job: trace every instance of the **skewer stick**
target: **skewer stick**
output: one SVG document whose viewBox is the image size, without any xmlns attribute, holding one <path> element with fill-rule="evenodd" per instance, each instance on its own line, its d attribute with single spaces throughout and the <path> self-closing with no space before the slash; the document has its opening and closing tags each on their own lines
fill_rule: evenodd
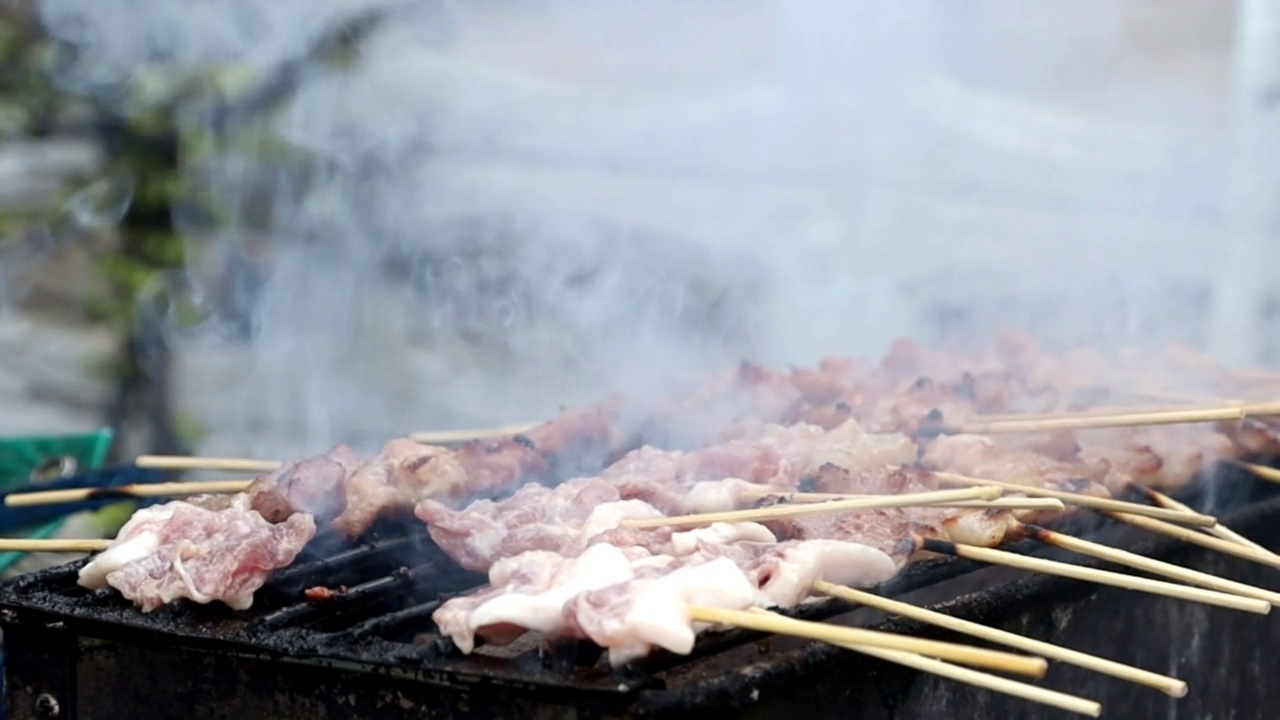
<svg viewBox="0 0 1280 720">
<path fill-rule="evenodd" d="M 1056 498 L 1069 505 L 1104 511 L 1117 511 L 1179 523 L 1213 528 L 1217 523 L 1216 518 L 1198 513 L 1161 508 L 1107 498 L 1101 498 L 1036 486 L 1026 486 L 1006 482 L 970 477 L 948 472 L 934 471 L 933 475 L 942 481 L 973 486 L 984 485 L 993 486 L 1035 497 L 1045 497 Z"/>
<path fill-rule="evenodd" d="M 1160 492 L 1133 482 L 1130 486 L 1145 494 L 1156 504 L 1169 509 L 1187 512 L 1194 512 L 1190 507 Z M 1214 527 L 1205 529 L 1208 533 L 1219 538 L 1274 555 L 1271 551 L 1226 527 L 1222 525 L 1215 525 Z M 1280 562 L 1280 555 L 1276 559 Z"/>
<path fill-rule="evenodd" d="M 1043 677 L 1048 668 L 1045 658 L 1028 656 L 958 644 L 885 632 L 789 618 L 778 614 L 766 611 L 756 612 L 690 605 L 686 607 L 687 615 L 694 621 L 809 639 L 832 644 L 849 644 L 914 653 L 973 666 L 1034 677 Z"/>
<path fill-rule="evenodd" d="M 1042 543 L 1129 567 L 1189 584 L 1225 593 L 1263 600 L 1274 606 L 1280 606 L 1280 593 L 1227 579 L 1086 540 L 1048 530 L 1034 525 L 1019 525 L 1019 529 L 1028 537 Z"/>
<path fill-rule="evenodd" d="M 170 470 L 217 470 L 239 472 L 268 472 L 278 469 L 282 464 L 278 461 L 269 461 L 238 458 L 230 458 L 144 455 L 135 459 L 135 465 L 140 468 Z"/>
<path fill-rule="evenodd" d="M 98 499 L 121 498 L 181 496 L 204 494 L 232 494 L 242 492 L 254 481 L 250 480 L 224 480 L 122 485 L 117 487 L 75 488 L 62 490 L 28 492 L 6 495 L 4 505 L 11 507 L 22 507 L 48 505 Z"/>
<path fill-rule="evenodd" d="M 796 504 L 786 504 L 745 510 L 695 514 L 682 516 L 624 520 L 621 524 L 626 527 L 651 528 L 674 526 L 697 526 L 720 522 L 743 522 L 864 510 L 918 506 L 964 500 L 982 499 L 993 500 L 1003 492 L 999 488 L 987 487 L 957 489 L 898 495 L 873 496 L 822 503 Z"/>
<path fill-rule="evenodd" d="M 1259 478 L 1280 484 L 1280 470 L 1265 466 L 1237 461 L 1233 461 L 1234 464 L 1247 470 Z"/>
<path fill-rule="evenodd" d="M 460 444 L 476 440 L 489 440 L 509 437 L 523 433 L 537 427 L 540 423 L 524 423 L 491 428 L 470 429 L 447 431 L 436 431 L 414 432 L 409 435 L 410 440 L 429 445 L 451 445 Z"/>
<path fill-rule="evenodd" d="M 996 423 L 1084 418 L 1102 418 L 1116 416 L 1122 416 L 1153 411 L 1153 406 L 1144 405 L 1101 407 L 1084 410 L 1064 410 L 1036 413 L 1003 413 L 979 414 L 975 416 L 977 423 Z M 1187 407 L 1171 408 L 1162 408 L 1155 411 L 1169 411 L 1173 410 L 1184 411 L 1215 410 L 1224 406 L 1225 402 L 1219 402 L 1210 406 L 1188 403 Z"/>
<path fill-rule="evenodd" d="M 1102 707 L 1097 702 L 1015 681 L 926 657 L 915 653 L 876 648 L 865 645 L 839 642 L 832 644 L 869 656 L 931 674 L 1061 709 L 1093 717 L 1100 716 Z M 757 615 L 769 615 L 766 610 L 754 608 L 747 612 Z"/>
<path fill-rule="evenodd" d="M 928 551 L 953 555 L 968 559 L 1122 588 L 1264 615 L 1270 613 L 1271 605 L 1266 601 L 1224 593 L 1085 567 L 1003 551 L 924 538 L 920 541 L 922 548 Z"/>
<path fill-rule="evenodd" d="M 1088 699 L 1030 685 L 912 653 L 873 648 L 862 645 L 838 643 L 841 647 L 886 661 L 967 684 L 1064 710 L 1095 718 L 1101 716 L 1102 708 L 1100 703 Z"/>
<path fill-rule="evenodd" d="M 1280 569 L 1280 557 L 1270 552 L 1252 548 L 1176 525 L 1145 517 L 1141 517 L 1122 512 L 1108 512 L 1107 514 L 1115 519 L 1150 531 L 1174 537 L 1187 542 L 1230 555 Z"/>
<path fill-rule="evenodd" d="M 114 541 L 107 539 L 20 539 L 0 538 L 0 552 L 50 552 L 83 553 L 95 552 L 105 550 Z"/>
<path fill-rule="evenodd" d="M 861 590 L 820 581 L 813 586 L 819 592 L 886 612 L 1017 649 L 1159 690 L 1172 697 L 1181 698 L 1187 694 L 1188 686 L 1184 681 L 1021 635 L 877 595 Z"/>
<path fill-rule="evenodd" d="M 1242 420 L 1248 416 L 1280 415 L 1280 403 L 1262 403 L 1245 405 L 1231 405 L 1214 408 L 1174 409 L 1104 415 L 1084 413 L 1067 414 L 1054 418 L 1011 419 L 986 422 L 964 423 L 950 430 L 962 434 L 996 434 L 1026 432 L 1042 432 L 1056 430 L 1138 426 L 1147 425 L 1186 424 L 1234 420 Z"/>
<path fill-rule="evenodd" d="M 1065 510 L 1066 506 L 1061 500 L 1053 498 L 1002 497 L 991 500 L 965 500 L 931 504 L 932 507 L 1022 510 Z M 774 496 L 791 503 L 815 503 L 872 497 L 876 495 L 808 492 L 776 492 L 766 489 L 749 489 L 743 493 L 744 499 L 760 498 Z"/>
</svg>

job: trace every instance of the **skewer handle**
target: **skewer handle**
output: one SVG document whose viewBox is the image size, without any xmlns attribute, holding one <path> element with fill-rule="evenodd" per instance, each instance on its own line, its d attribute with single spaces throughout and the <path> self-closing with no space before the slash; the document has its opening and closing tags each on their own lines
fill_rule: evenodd
<svg viewBox="0 0 1280 720">
<path fill-rule="evenodd" d="M 927 538 L 921 540 L 923 549 L 933 552 L 955 555 L 963 558 L 1106 585 L 1264 615 L 1270 613 L 1271 605 L 1266 601 L 1107 571 L 1090 568 L 993 549 L 962 545 Z"/>
<path fill-rule="evenodd" d="M 268 472 L 278 469 L 282 464 L 278 461 L 269 461 L 239 458 L 194 457 L 143 455 L 135 459 L 135 466 L 142 468 L 173 470 L 217 470 L 239 472 Z"/>
<path fill-rule="evenodd" d="M 1107 498 L 1101 498 L 1036 486 L 1025 486 L 1007 482 L 971 477 L 944 471 L 934 471 L 932 475 L 945 482 L 973 486 L 993 486 L 1035 497 L 1049 497 L 1058 499 L 1069 505 L 1103 511 L 1116 511 L 1188 525 L 1212 527 L 1217 524 L 1217 518 L 1193 512 L 1174 510 Z"/>
<path fill-rule="evenodd" d="M 846 643 L 916 653 L 973 666 L 1042 678 L 1047 670 L 1047 661 L 1040 658 L 909 636 L 817 622 L 797 620 L 769 612 L 756 612 L 698 606 L 686 606 L 690 619 L 715 625 L 724 625 L 762 632 L 793 636 L 834 644 Z"/>
<path fill-rule="evenodd" d="M 916 654 L 852 644 L 838 643 L 841 647 L 886 661 L 967 684 L 1090 717 L 1099 718 L 1103 710 L 1101 704 L 1095 701 L 1007 679 Z"/>
<path fill-rule="evenodd" d="M 1026 525 L 1021 527 L 1026 536 L 1042 543 L 1158 575 L 1189 584 L 1231 594 L 1263 600 L 1274 606 L 1280 606 L 1280 593 L 1223 578 L 1104 545 L 1048 530 L 1034 525 Z"/>
<path fill-rule="evenodd" d="M 986 422 L 967 423 L 951 429 L 955 434 L 997 434 L 1095 428 L 1109 428 L 1148 425 L 1189 424 L 1243 419 L 1252 416 L 1280 415 L 1280 403 L 1261 403 L 1189 410 L 1169 410 L 1109 415 L 1084 414 L 1052 418 L 1030 419 L 1014 419 Z"/>
<path fill-rule="evenodd" d="M 1118 520 L 1156 533 L 1165 535 L 1236 557 L 1280 569 L 1280 556 L 1265 550 L 1260 551 L 1243 545 L 1172 524 L 1146 517 L 1141 517 L 1123 512 L 1109 512 L 1108 515 Z"/>
<path fill-rule="evenodd" d="M 50 552 L 83 553 L 102 551 L 109 547 L 113 541 L 106 539 L 20 539 L 0 538 L 0 552 Z"/>
<path fill-rule="evenodd" d="M 1271 482 L 1280 483 L 1280 469 L 1245 462 L 1235 461 L 1234 464 L 1247 470 L 1251 473 L 1260 478 Z"/>
<path fill-rule="evenodd" d="M 1266 553 L 1274 555 L 1270 550 L 1222 525 L 1217 525 L 1206 530 L 1213 536 L 1245 546 Z M 1144 493 L 1157 505 L 1170 509 L 1190 512 L 1194 512 L 1191 508 L 1158 491 L 1135 484 L 1132 485 Z M 1276 560 L 1280 561 L 1279 555 Z"/>
<path fill-rule="evenodd" d="M 947 490 L 897 495 L 876 496 L 822 503 L 778 505 L 753 509 L 623 521 L 622 526 L 637 528 L 652 528 L 674 526 L 700 526 L 720 522 L 746 522 L 789 517 L 827 514 L 865 510 L 931 505 L 959 500 L 994 499 L 1003 493 L 1002 489 L 991 487 L 977 487 L 959 490 Z"/>
<path fill-rule="evenodd" d="M 1054 498 L 1001 497 L 991 500 L 965 500 L 931 504 L 931 507 L 948 508 L 960 508 L 1061 511 L 1067 508 L 1061 500 Z M 758 489 L 750 489 L 743 493 L 744 499 L 756 499 L 774 496 L 791 503 L 816 503 L 873 497 L 877 495 L 810 492 L 777 492 L 767 488 Z"/>
<path fill-rule="evenodd" d="M 414 441 L 428 445 L 438 445 L 443 446 L 461 444 L 477 440 L 491 440 L 505 438 L 523 433 L 537 427 L 540 423 L 523 423 L 491 428 L 455 430 L 451 431 L 431 431 L 410 433 L 409 438 Z"/>
<path fill-rule="evenodd" d="M 202 481 L 127 485 L 115 487 L 76 488 L 71 489 L 10 494 L 5 497 L 5 505 L 11 507 L 26 507 L 113 498 L 161 497 L 206 494 L 232 494 L 245 491 L 253 480 L 227 480 L 223 481 Z"/>
<path fill-rule="evenodd" d="M 1156 689 L 1176 698 L 1185 697 L 1189 689 L 1184 681 L 1031 638 L 881 596 L 861 590 L 820 581 L 813 587 L 819 592 L 886 612 L 1025 651 Z"/>
</svg>

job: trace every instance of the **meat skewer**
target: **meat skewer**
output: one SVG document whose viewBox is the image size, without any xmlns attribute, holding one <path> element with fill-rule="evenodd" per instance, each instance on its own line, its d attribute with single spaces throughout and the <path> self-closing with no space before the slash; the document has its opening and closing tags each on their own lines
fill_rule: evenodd
<svg viewBox="0 0 1280 720">
<path fill-rule="evenodd" d="M 529 432 L 529 437 L 508 438 L 494 443 L 473 443 L 454 450 L 410 445 L 411 441 L 392 441 L 377 458 L 354 465 L 334 452 L 287 467 L 250 488 L 251 506 L 269 520 L 282 522 L 301 509 L 352 535 L 358 535 L 381 513 L 391 508 L 412 506 L 423 497 L 450 500 L 512 484 L 545 471 L 549 454 L 583 445 L 602 453 L 623 446 L 618 404 L 612 401 L 566 414 Z M 874 422 L 904 429 L 934 414 L 926 407 L 946 403 L 959 409 L 953 417 L 1009 402 L 984 395 L 991 387 L 978 388 L 989 377 L 1000 377 L 1002 370 L 989 367 L 976 375 L 962 375 L 957 384 L 913 383 L 911 393 L 895 398 L 896 385 L 921 367 L 938 361 L 896 348 L 879 378 L 849 381 L 854 364 L 828 361 L 816 372 L 795 371 L 787 375 L 774 374 L 744 363 L 710 393 L 711 404 L 728 399 L 728 404 L 754 408 L 755 414 L 773 418 L 795 410 L 797 402 L 818 402 L 849 394 L 851 386 L 868 397 L 848 405 L 855 415 L 871 407 Z M 779 467 L 770 482 L 791 490 L 814 457 L 815 450 L 795 451 L 800 459 L 778 457 L 790 462 L 791 468 Z M 860 462 L 877 453 L 882 460 L 901 451 L 904 465 L 915 446 L 904 435 L 865 436 L 891 441 L 880 448 L 863 448 Z M 1129 503 L 1111 507 L 1129 514 L 1154 513 L 1166 519 L 1212 526 L 1212 518 Z M 730 436 L 761 436 L 760 428 L 739 426 Z M 1026 362 L 1016 352 L 1004 352 L 1010 368 Z M 1042 495 L 1053 491 L 1022 488 L 1021 493 Z M 335 483 L 344 487 L 340 497 L 331 491 Z M 845 452 L 839 446 L 831 445 L 823 452 Z M 695 407 L 706 398 L 694 398 L 686 406 Z M 934 440 L 928 452 L 951 437 Z M 722 493 L 722 501 L 737 501 L 730 493 Z M 317 480 L 331 475 L 339 479 L 327 483 Z M 803 433 L 794 441 L 804 444 Z M 846 421 L 837 427 L 857 425 Z M 722 489 L 733 489 L 727 480 Z M 666 490 L 678 494 L 683 488 Z"/>
<path fill-rule="evenodd" d="M 472 632 L 506 643 L 528 629 L 556 635 L 586 635 L 608 649 L 615 665 L 639 655 L 649 643 L 686 655 L 692 649 L 696 622 L 718 613 L 756 607 L 773 600 L 767 590 L 777 577 L 805 576 L 814 569 L 798 569 L 787 553 L 812 561 L 816 556 L 796 544 L 769 549 L 757 557 L 757 567 L 766 568 L 764 575 L 740 567 L 729 556 L 680 558 L 645 555 L 629 559 L 619 549 L 606 545 L 594 546 L 578 557 L 552 559 L 515 556 L 510 564 L 524 568 L 513 573 L 505 566 L 496 566 L 491 578 L 507 585 L 469 597 L 454 598 L 439 609 L 434 617 L 464 651 L 470 651 Z M 977 666 L 1042 677 L 1047 667 L 1045 660 L 900 635 L 791 620 L 785 634 L 818 640 L 915 652 Z M 854 550 L 870 562 L 866 568 L 843 573 L 854 580 L 875 581 L 893 571 L 888 559 L 864 548 Z M 739 621 L 705 620 L 708 624 L 745 625 Z M 796 599 L 796 590 L 789 590 L 783 601 Z M 755 578 L 769 577 L 758 591 Z"/>
<path fill-rule="evenodd" d="M 1032 451 L 1012 449 L 997 444 L 989 438 L 976 435 L 954 435 L 934 439 L 920 457 L 920 466 L 934 470 L 938 478 L 957 484 L 972 485 L 992 485 L 1038 497 L 1054 497 L 1066 503 L 1101 510 L 1113 510 L 1187 524 L 1209 527 L 1216 525 L 1216 519 L 1205 515 L 1114 500 L 1103 483 L 1112 472 L 1112 464 L 1103 458 L 1093 463 L 1063 462 Z M 1089 494 L 1053 489 L 1054 485 L 1085 489 Z"/>
<path fill-rule="evenodd" d="M 1016 525 L 1007 514 L 982 523 L 975 529 L 966 529 L 970 535 L 985 536 L 982 546 L 952 541 L 945 523 L 926 524 L 919 521 L 931 518 L 910 517 L 911 510 L 884 510 L 875 515 L 867 513 L 797 517 L 766 523 L 781 538 L 802 540 L 820 537 L 867 543 L 888 553 L 902 555 L 904 546 L 910 550 L 952 555 L 1086 581 L 1267 615 L 1271 606 L 1268 601 L 1116 573 L 1020 555 L 994 549 Z M 921 508 L 918 512 L 937 513 L 942 511 Z"/>
<path fill-rule="evenodd" d="M 404 441 L 389 443 L 379 458 L 369 462 L 349 478 L 346 506 L 334 518 L 335 526 L 352 536 L 362 533 L 379 513 L 398 506 L 408 507 L 423 496 L 444 499 L 504 487 L 545 470 L 545 459 L 517 437 L 493 444 L 472 443 L 454 451 L 437 448 L 416 451 Z M 584 426 L 597 424 L 594 439 L 609 447 L 618 447 L 620 431 L 610 425 L 618 418 L 616 405 L 607 404 L 563 416 L 530 431 L 530 435 L 552 435 L 552 443 L 541 437 L 530 442 L 535 447 L 550 445 L 554 449 L 556 436 L 562 439 L 575 434 L 592 435 Z M 801 395 L 805 395 L 802 370 L 780 381 L 761 369 L 744 365 L 731 385 L 737 387 L 746 384 L 766 398 L 771 391 L 781 397 L 789 393 L 773 390 L 780 384 L 797 386 Z M 1177 522 L 1187 514 L 1160 508 L 1136 506 L 1128 509 L 1136 514 L 1144 513 Z M 270 519 L 286 518 L 288 511 L 283 509 L 276 514 L 268 513 Z M 761 406 L 770 404 L 758 398 L 753 404 Z M 1198 522 L 1211 525 L 1202 515 Z M 315 512 L 313 508 L 304 507 L 298 509 Z M 322 497 L 333 497 L 327 492 Z"/>
<path fill-rule="evenodd" d="M 178 501 L 138 510 L 121 529 L 113 543 L 79 570 L 79 585 L 96 590 L 110 585 L 147 612 L 183 597 L 202 604 L 218 600 L 239 611 L 252 606 L 254 592 L 264 584 L 271 571 L 289 565 L 317 531 L 313 518 L 298 513 L 279 524 L 268 523 L 260 514 L 241 505 L 215 511 Z"/>
<path fill-rule="evenodd" d="M 1204 573 L 1060 533 L 1009 518 L 1006 522 L 1006 540 L 1029 538 L 1040 542 L 1166 577 L 1186 583 L 1233 594 L 1265 600 L 1275 605 L 1280 605 L 1280 593 L 1233 581 L 1210 574 Z M 787 502 L 821 503 L 841 500 L 850 496 L 834 493 L 797 493 L 775 497 Z M 938 503 L 935 507 L 946 507 Z"/>
<path fill-rule="evenodd" d="M 1116 663 L 1108 665 L 1106 660 L 1094 659 L 1098 661 L 1089 666 L 1104 672 L 1122 670 L 1118 675 L 1127 679 L 1135 679 L 1149 685 L 1156 687 L 1176 696 L 1185 693 L 1185 684 L 1175 679 L 1167 678 Z M 819 578 L 809 585 L 812 587 L 833 587 L 834 585 Z M 1082 657 L 1087 659 L 1092 657 L 1079 653 L 1072 655 L 1069 651 L 1065 651 L 1065 657 L 1069 660 L 1077 660 Z M 450 608 L 442 608 L 439 612 L 443 614 L 448 614 Z M 810 540 L 806 542 L 824 542 Z M 441 622 L 442 627 L 448 622 Z"/>
</svg>

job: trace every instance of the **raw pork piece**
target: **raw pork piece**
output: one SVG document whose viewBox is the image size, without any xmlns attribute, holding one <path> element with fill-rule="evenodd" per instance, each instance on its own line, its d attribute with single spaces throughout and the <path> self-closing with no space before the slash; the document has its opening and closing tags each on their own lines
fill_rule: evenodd
<svg viewBox="0 0 1280 720">
<path fill-rule="evenodd" d="M 110 585 L 147 613 L 182 597 L 203 604 L 219 600 L 236 610 L 246 610 L 253 604 L 253 593 L 262 586 L 272 571 L 289 565 L 317 531 L 313 516 L 298 512 L 277 525 L 266 521 L 258 512 L 235 506 L 214 512 L 180 500 L 140 510 L 124 525 L 112 546 L 95 557 L 79 572 L 79 584 L 95 590 Z"/>
</svg>

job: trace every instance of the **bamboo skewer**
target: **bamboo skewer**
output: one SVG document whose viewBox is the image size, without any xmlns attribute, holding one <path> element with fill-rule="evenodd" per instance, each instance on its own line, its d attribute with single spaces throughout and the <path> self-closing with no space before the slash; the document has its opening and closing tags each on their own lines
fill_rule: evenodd
<svg viewBox="0 0 1280 720">
<path fill-rule="evenodd" d="M 1219 538 L 1252 548 L 1259 551 L 1276 555 L 1262 546 L 1222 525 L 1215 525 L 1214 527 L 1204 529 L 1210 534 Z M 1158 491 L 1135 483 L 1130 485 L 1147 495 L 1154 503 L 1165 508 L 1187 512 L 1194 512 L 1191 508 Z M 1280 562 L 1280 556 L 1276 556 L 1277 561 Z"/>
<path fill-rule="evenodd" d="M 882 660 L 986 689 L 1092 717 L 1100 716 L 1102 708 L 1097 702 L 992 675 L 931 658 L 915 653 L 877 648 L 851 643 L 838 642 L 832 644 Z M 747 612 L 756 615 L 770 615 L 766 610 L 754 608 Z"/>
<path fill-rule="evenodd" d="M 1264 615 L 1270 613 L 1271 605 L 1267 601 L 1198 588 L 1090 568 L 998 550 L 957 544 L 926 538 L 921 540 L 921 547 L 925 550 L 993 564 L 1000 565 L 1143 592 Z"/>
<path fill-rule="evenodd" d="M 0 552 L 48 552 L 71 553 L 87 553 L 105 550 L 114 541 L 106 539 L 22 539 L 0 538 Z"/>
<path fill-rule="evenodd" d="M 1216 518 L 1189 511 L 1181 511 L 1155 507 L 1107 498 L 1101 498 L 1035 486 L 1025 486 L 1007 482 L 970 477 L 953 473 L 937 471 L 933 473 L 938 479 L 947 482 L 975 486 L 987 485 L 1002 488 L 1008 491 L 1023 493 L 1029 496 L 1056 498 L 1069 505 L 1104 511 L 1116 511 L 1190 525 L 1212 527 L 1217 524 Z"/>
<path fill-rule="evenodd" d="M 831 644 L 845 643 L 882 649 L 903 651 L 983 668 L 1035 677 L 1043 677 L 1047 669 L 1047 660 L 1041 658 L 934 640 L 818 622 L 799 620 L 766 611 L 756 612 L 690 605 L 686 607 L 687 615 L 694 621 L 814 640 Z"/>
<path fill-rule="evenodd" d="M 1011 419 L 982 422 L 964 423 L 948 431 L 962 434 L 996 434 L 1026 432 L 1041 432 L 1057 430 L 1139 426 L 1146 425 L 1185 424 L 1235 420 L 1242 420 L 1247 417 L 1280 414 L 1280 403 L 1260 403 L 1244 405 L 1231 405 L 1214 408 L 1172 409 L 1102 415 L 1088 413 L 1066 414 L 1052 418 Z"/>
<path fill-rule="evenodd" d="M 1019 526 L 1026 536 L 1042 543 L 1129 567 L 1189 584 L 1225 593 L 1263 600 L 1274 606 L 1280 606 L 1280 593 L 1234 581 L 1115 548 L 1052 531 L 1032 525 Z"/>
<path fill-rule="evenodd" d="M 283 465 L 279 461 L 259 460 L 240 458 L 195 457 L 143 455 L 136 458 L 135 465 L 140 468 L 170 470 L 214 470 L 238 472 L 270 472 L 278 469 Z"/>
<path fill-rule="evenodd" d="M 1153 412 L 1168 412 L 1172 411 L 1187 412 L 1218 409 L 1224 406 L 1224 402 L 1211 405 L 1189 404 L 1185 407 L 1174 407 L 1154 408 L 1150 405 L 1116 406 L 1073 411 L 1067 410 L 1037 413 L 1004 413 L 978 414 L 973 424 L 1001 423 L 1086 418 L 1106 418 Z"/>
<path fill-rule="evenodd" d="M 912 653 L 874 648 L 861 645 L 838 643 L 841 647 L 886 661 L 974 686 L 1075 713 L 1096 718 L 1102 714 L 1102 704 L 1092 700 L 1019 682 Z"/>
<path fill-rule="evenodd" d="M 423 444 L 445 446 L 465 443 L 476 440 L 489 440 L 503 438 L 521 434 L 537 427 L 540 423 L 524 423 L 491 428 L 463 429 L 465 430 L 413 432 L 409 435 L 409 439 Z"/>
<path fill-rule="evenodd" d="M 1188 688 L 1184 681 L 1074 650 L 913 605 L 852 588 L 820 581 L 813 586 L 819 592 L 886 612 L 1017 649 L 1159 690 L 1172 697 L 1181 698 L 1187 694 Z"/>
<path fill-rule="evenodd" d="M 1273 482 L 1280 483 L 1280 469 L 1249 463 L 1233 461 L 1234 464 L 1247 470 L 1259 478 Z"/>
<path fill-rule="evenodd" d="M 744 510 L 696 514 L 670 517 L 624 520 L 621 526 L 637 528 L 652 528 L 674 526 L 695 526 L 721 522 L 742 522 L 853 511 L 926 505 L 963 500 L 987 499 L 992 501 L 1003 492 L 998 488 L 987 487 L 937 491 L 889 496 L 874 496 L 823 503 L 789 504 Z"/>
<path fill-rule="evenodd" d="M 117 498 L 181 496 L 204 494 L 232 494 L 245 491 L 253 480 L 223 480 L 219 481 L 200 481 L 126 485 L 115 487 L 76 488 L 61 490 L 28 492 L 6 495 L 4 505 L 11 507 L 24 507 L 65 503 L 97 499 Z"/>
<path fill-rule="evenodd" d="M 1066 506 L 1062 501 L 1055 498 L 1002 497 L 991 500 L 964 500 L 941 503 L 932 503 L 931 507 L 1025 510 L 1065 510 Z M 756 499 L 775 496 L 787 502 L 796 503 L 816 503 L 873 497 L 880 497 L 876 495 L 809 492 L 773 492 L 766 489 L 757 490 L 751 489 L 743 493 L 744 499 Z"/>
<path fill-rule="evenodd" d="M 1109 516 L 1126 523 L 1154 532 L 1177 538 L 1184 541 L 1237 557 L 1280 569 L 1280 557 L 1265 550 L 1259 550 L 1176 525 L 1145 517 L 1140 517 L 1122 512 L 1107 512 Z"/>
</svg>

